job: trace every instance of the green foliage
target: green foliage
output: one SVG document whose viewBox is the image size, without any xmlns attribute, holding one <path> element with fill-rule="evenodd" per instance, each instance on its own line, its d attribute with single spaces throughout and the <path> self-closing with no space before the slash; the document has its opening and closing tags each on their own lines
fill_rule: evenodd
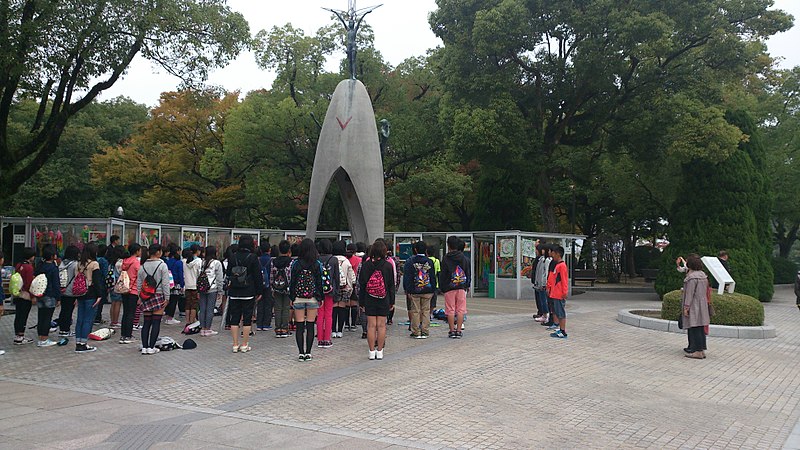
<svg viewBox="0 0 800 450">
<path fill-rule="evenodd" d="M 715 313 L 711 318 L 711 324 L 733 326 L 762 326 L 764 321 L 764 307 L 758 300 L 750 296 L 741 293 L 727 294 L 719 294 L 715 292 L 712 295 L 712 301 Z M 681 311 L 682 291 L 676 290 L 667 293 L 663 296 L 661 318 L 665 320 L 677 320 Z"/>
<path fill-rule="evenodd" d="M 209 69 L 226 66 L 250 41 L 248 24 L 242 15 L 231 11 L 224 0 L 184 0 L 145 2 L 135 0 L 50 2 L 28 0 L 0 3 L 0 15 L 5 21 L 0 26 L 0 125 L 0 202 L 15 194 L 23 183 L 39 170 L 57 150 L 59 141 L 69 120 L 93 102 L 100 93 L 115 84 L 138 54 L 191 85 L 206 79 Z M 23 123 L 11 124 L 18 102 L 33 98 L 40 106 Z"/>
<path fill-rule="evenodd" d="M 698 160 L 683 165 L 683 180 L 670 219 L 669 245 L 664 252 L 661 270 L 655 284 L 657 292 L 662 295 L 681 286 L 682 275 L 675 271 L 674 262 L 678 256 L 685 256 L 690 253 L 697 253 L 701 255 L 715 255 L 722 249 L 727 250 L 730 255 L 731 274 L 736 282 L 737 291 L 769 302 L 773 296 L 772 269 L 769 262 L 771 252 L 768 219 L 762 208 L 769 210 L 770 198 L 767 191 L 763 163 L 763 150 L 758 147 L 758 130 L 748 125 L 746 116 L 731 114 L 731 120 L 738 119 L 742 127 L 750 132 L 749 142 L 743 142 L 729 158 L 719 164 Z"/>
<path fill-rule="evenodd" d="M 92 158 L 104 148 L 125 143 L 140 126 L 147 121 L 147 107 L 125 98 L 119 98 L 100 103 L 92 103 L 75 116 L 60 140 L 57 150 L 38 172 L 20 186 L 18 194 L 13 197 L 3 215 L 17 216 L 62 217 L 109 217 L 117 206 L 124 205 L 130 217 L 139 217 L 142 212 L 134 203 L 137 192 L 115 185 L 99 187 L 92 184 L 89 169 Z M 16 110 L 15 117 L 25 114 L 34 114 L 36 109 L 35 102 L 24 102 Z M 106 175 L 114 179 L 124 167 L 118 166 Z"/>
<path fill-rule="evenodd" d="M 643 269 L 656 269 L 660 268 L 662 254 L 660 250 L 651 246 L 638 246 L 634 248 L 633 255 L 637 272 Z"/>
<path fill-rule="evenodd" d="M 794 262 L 788 259 L 779 257 L 775 257 L 771 259 L 771 263 L 774 275 L 774 284 L 794 284 L 798 273 L 798 265 Z"/>
<path fill-rule="evenodd" d="M 518 209 L 537 204 L 545 231 L 558 231 L 568 225 L 556 217 L 568 215 L 570 195 L 559 186 L 568 185 L 583 206 L 599 209 L 578 220 L 587 234 L 594 234 L 600 217 L 611 217 L 610 232 L 622 234 L 632 243 L 641 216 L 612 197 L 590 199 L 595 181 L 606 182 L 613 172 L 598 173 L 604 153 L 628 154 L 637 162 L 670 158 L 681 162 L 698 158 L 721 161 L 734 152 L 742 134 L 725 120 L 719 94 L 726 83 L 739 83 L 744 75 L 765 69 L 763 49 L 757 41 L 791 26 L 791 17 L 780 11 L 770 10 L 772 1 L 730 2 L 723 0 L 636 2 L 597 0 L 581 2 L 533 2 L 521 0 L 466 1 L 441 0 L 429 19 L 434 32 L 445 44 L 437 54 L 437 69 L 445 92 L 440 123 L 450 132 L 449 145 L 465 162 L 476 158 L 484 172 L 507 171 L 509 166 L 526 175 L 526 184 L 510 180 L 512 200 Z M 637 192 L 650 196 L 660 185 L 643 182 Z M 498 177 L 482 175 L 479 189 L 498 181 Z M 570 161 L 593 161 L 589 173 Z M 648 211 L 647 220 L 654 224 L 661 218 Z"/>
</svg>

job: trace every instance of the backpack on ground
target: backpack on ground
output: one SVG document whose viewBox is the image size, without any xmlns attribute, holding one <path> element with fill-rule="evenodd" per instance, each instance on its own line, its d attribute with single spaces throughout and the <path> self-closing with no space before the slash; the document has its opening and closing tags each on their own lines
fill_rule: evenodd
<svg viewBox="0 0 800 450">
<path fill-rule="evenodd" d="M 200 321 L 196 321 L 192 323 L 185 326 L 182 332 L 182 334 L 190 335 L 199 333 L 201 329 Z"/>
<path fill-rule="evenodd" d="M 163 263 L 160 263 L 152 274 L 147 272 L 143 266 L 143 270 L 146 276 L 143 281 L 141 290 L 139 291 L 139 295 L 142 300 L 147 300 L 152 299 L 155 295 L 161 283 L 161 282 L 156 280 L 154 276 L 155 274 Z"/>
<path fill-rule="evenodd" d="M 211 288 L 210 281 L 206 272 L 207 266 L 208 265 L 204 264 L 201 269 L 201 271 L 197 279 L 196 285 L 198 292 L 206 293 L 210 291 Z"/>
<path fill-rule="evenodd" d="M 42 297 L 47 289 L 48 283 L 47 277 L 43 272 L 35 277 L 32 281 L 29 292 L 32 296 L 37 297 Z"/>
<path fill-rule="evenodd" d="M 297 278 L 296 289 L 295 289 L 297 297 L 307 299 L 315 298 L 315 285 L 314 276 L 312 268 L 302 268 L 302 266 Z"/>
<path fill-rule="evenodd" d="M 273 291 L 277 293 L 284 294 L 288 293 L 289 288 L 290 266 L 288 265 L 282 268 L 278 268 L 275 264 L 273 259 L 270 264 L 270 284 Z"/>
<path fill-rule="evenodd" d="M 229 284 L 229 288 L 239 289 L 248 288 L 251 282 L 247 267 L 246 265 L 251 255 L 248 255 L 243 262 L 239 260 L 237 256 L 234 256 L 233 261 L 233 265 L 230 270 Z"/>
<path fill-rule="evenodd" d="M 155 347 L 162 351 L 170 351 L 176 349 L 182 348 L 181 345 L 176 342 L 173 338 L 166 336 L 160 336 L 155 343 Z"/>
<path fill-rule="evenodd" d="M 98 341 L 106 340 L 116 333 L 116 330 L 108 328 L 101 328 L 89 334 L 87 338 Z"/>
<path fill-rule="evenodd" d="M 126 270 L 121 270 L 119 277 L 116 281 L 114 285 L 114 292 L 117 294 L 128 294 L 130 291 L 130 278 Z"/>
<path fill-rule="evenodd" d="M 73 279 L 72 286 L 72 292 L 73 296 L 78 297 L 85 295 L 88 291 L 87 279 L 83 271 L 78 270 L 75 275 Z"/>
<path fill-rule="evenodd" d="M 330 264 L 330 257 L 325 264 L 320 263 L 321 267 L 323 294 L 327 295 L 332 293 L 334 290 L 333 281 L 331 276 L 332 270 Z"/>
<path fill-rule="evenodd" d="M 17 297 L 20 295 L 24 282 L 20 273 L 17 270 L 11 277 L 9 281 L 9 290 L 12 296 Z"/>
<path fill-rule="evenodd" d="M 385 281 L 382 272 L 379 268 L 376 268 L 369 278 L 367 282 L 366 289 L 366 293 L 370 296 L 379 299 L 385 298 L 387 294 L 386 289 Z"/>
<path fill-rule="evenodd" d="M 466 275 L 463 269 L 460 265 L 456 265 L 451 274 L 450 285 L 451 289 L 466 289 L 467 280 Z"/>
</svg>

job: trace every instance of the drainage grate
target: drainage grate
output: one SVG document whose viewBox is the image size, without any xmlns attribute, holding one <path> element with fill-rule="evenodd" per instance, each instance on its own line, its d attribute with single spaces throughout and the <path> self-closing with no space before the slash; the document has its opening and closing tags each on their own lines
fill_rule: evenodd
<svg viewBox="0 0 800 450">
<path fill-rule="evenodd" d="M 115 448 L 130 450 L 147 449 L 155 444 L 163 442 L 173 442 L 177 440 L 189 429 L 190 425 L 170 424 L 153 424 L 149 425 L 128 425 L 122 426 L 115 432 L 106 439 L 106 442 L 118 442 L 121 444 Z"/>
</svg>

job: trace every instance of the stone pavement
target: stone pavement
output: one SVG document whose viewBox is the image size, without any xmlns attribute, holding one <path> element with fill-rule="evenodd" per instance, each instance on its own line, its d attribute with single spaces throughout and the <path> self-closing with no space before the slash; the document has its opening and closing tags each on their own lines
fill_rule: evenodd
<svg viewBox="0 0 800 450">
<path fill-rule="evenodd" d="M 510 448 L 782 448 L 800 448 L 800 356 L 800 316 L 789 287 L 778 287 L 775 302 L 766 305 L 766 321 L 778 328 L 778 338 L 766 340 L 710 339 L 707 360 L 684 359 L 685 336 L 631 327 L 615 321 L 619 308 L 659 308 L 655 294 L 591 292 L 576 296 L 568 302 L 570 339 L 557 341 L 530 319 L 532 302 L 473 299 L 463 340 L 448 340 L 446 326 L 432 328 L 431 340 L 409 340 L 404 325 L 391 327 L 384 361 L 367 361 L 367 348 L 359 333 L 347 333 L 329 349 L 315 349 L 313 362 L 297 363 L 294 339 L 276 339 L 266 332 L 253 338 L 251 354 L 231 354 L 229 336 L 196 337 L 197 350 L 165 352 L 154 356 L 140 356 L 134 346 L 121 346 L 114 340 L 99 343 L 97 353 L 75 354 L 72 346 L 40 349 L 32 345 L 11 346 L 12 316 L 0 320 L 0 346 L 8 352 L 0 358 L 0 448 Z M 161 334 L 180 339 L 179 327 L 163 325 Z M 398 323 L 406 312 L 398 309 Z"/>
</svg>

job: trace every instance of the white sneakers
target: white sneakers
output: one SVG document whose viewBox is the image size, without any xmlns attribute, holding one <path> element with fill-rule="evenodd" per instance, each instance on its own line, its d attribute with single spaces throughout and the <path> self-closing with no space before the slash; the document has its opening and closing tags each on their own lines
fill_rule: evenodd
<svg viewBox="0 0 800 450">
<path fill-rule="evenodd" d="M 49 339 L 45 339 L 47 340 L 37 342 L 37 347 L 48 347 L 52 346 L 57 345 L 57 342 L 53 341 Z"/>
<path fill-rule="evenodd" d="M 165 324 L 171 325 L 175 325 L 183 323 L 182 322 L 173 318 L 169 318 L 171 319 L 165 321 Z"/>
<path fill-rule="evenodd" d="M 373 350 L 370 350 L 369 353 L 369 360 L 374 360 L 376 359 L 377 351 Z"/>
</svg>

